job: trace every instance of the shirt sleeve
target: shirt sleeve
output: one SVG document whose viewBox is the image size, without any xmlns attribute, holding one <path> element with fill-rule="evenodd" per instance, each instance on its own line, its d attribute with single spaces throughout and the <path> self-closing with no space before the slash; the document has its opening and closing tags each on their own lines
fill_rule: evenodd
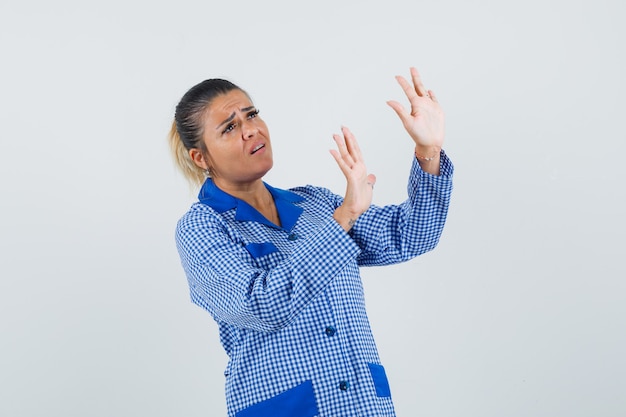
<svg viewBox="0 0 626 417">
<path fill-rule="evenodd" d="M 274 267 L 267 270 L 256 267 L 250 259 L 250 255 L 242 245 L 236 241 L 231 230 L 218 213 L 205 206 L 192 210 L 179 221 L 176 230 L 176 241 L 182 264 L 188 279 L 192 301 L 208 311 L 216 321 L 247 329 L 263 332 L 275 332 L 288 325 L 349 262 L 354 262 L 360 250 L 356 244 L 334 220 L 330 219 L 314 233 L 299 242 L 299 246 L 288 256 Z"/>
<path fill-rule="evenodd" d="M 408 184 L 408 199 L 400 204 L 381 207 L 373 205 L 358 219 L 351 231 L 353 239 L 361 249 L 358 259 L 359 265 L 368 266 L 384 265 L 402 262 L 434 249 L 438 243 L 443 230 L 447 215 L 452 189 L 453 165 L 445 153 L 441 150 L 440 176 L 435 176 L 423 171 L 414 157 Z"/>
</svg>

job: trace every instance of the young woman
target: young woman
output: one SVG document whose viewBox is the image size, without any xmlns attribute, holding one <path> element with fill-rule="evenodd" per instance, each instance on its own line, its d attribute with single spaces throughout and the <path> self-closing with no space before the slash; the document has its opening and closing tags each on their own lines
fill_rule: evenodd
<svg viewBox="0 0 626 417">
<path fill-rule="evenodd" d="M 192 302 L 207 310 L 219 325 L 221 342 L 230 359 L 225 372 L 228 416 L 314 417 L 395 416 L 390 388 L 373 339 L 366 313 L 359 267 L 404 262 L 435 247 L 443 230 L 452 188 L 453 166 L 442 149 L 444 137 L 444 114 L 433 92 L 425 89 L 415 68 L 410 68 L 412 83 L 400 76 L 396 77 L 411 105 L 410 113 L 397 101 L 387 102 L 399 117 L 415 146 L 408 186 L 408 198 L 400 204 L 381 207 L 371 205 L 375 176 L 368 173 L 356 140 L 346 127 L 334 139 L 338 149 L 331 152 L 348 183 L 343 198 L 322 187 L 306 186 L 284 190 L 270 186 L 262 180 L 273 164 L 269 131 L 247 93 L 227 80 L 209 79 L 191 88 L 178 103 L 169 139 L 175 159 L 187 178 L 201 185 L 199 199 L 176 225 L 176 243 L 189 285 Z"/>
</svg>

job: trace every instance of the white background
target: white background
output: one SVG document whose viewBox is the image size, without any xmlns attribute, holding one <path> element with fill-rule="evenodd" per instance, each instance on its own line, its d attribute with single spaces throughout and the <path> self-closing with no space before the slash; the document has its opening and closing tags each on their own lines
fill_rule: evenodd
<svg viewBox="0 0 626 417">
<path fill-rule="evenodd" d="M 448 128 L 445 148 L 455 165 L 455 189 L 446 227 L 438 249 L 403 265 L 363 270 L 368 309 L 400 417 L 626 416 L 626 334 L 624 132 L 626 83 L 624 4 L 619 0 L 435 1 L 181 1 L 1 1 L 0 6 L 0 187 L 0 417 L 140 416 L 224 416 L 223 372 L 226 362 L 211 316 L 192 304 L 173 240 L 174 224 L 196 197 L 172 163 L 165 140 L 176 103 L 187 89 L 206 78 L 225 76 L 249 91 L 271 131 L 276 165 L 265 180 L 281 188 L 311 183 L 343 193 L 344 181 L 329 152 L 333 135 L 344 123 L 356 133 L 371 171 L 377 175 L 376 204 L 403 201 L 412 145 L 386 100 L 405 100 L 393 77 L 416 65 L 446 111 Z"/>
</svg>

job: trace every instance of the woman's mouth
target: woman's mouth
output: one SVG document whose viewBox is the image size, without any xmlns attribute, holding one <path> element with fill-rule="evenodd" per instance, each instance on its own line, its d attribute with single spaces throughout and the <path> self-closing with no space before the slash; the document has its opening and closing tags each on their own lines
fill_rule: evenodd
<svg viewBox="0 0 626 417">
<path fill-rule="evenodd" d="M 265 145 L 264 144 L 260 144 L 256 146 L 252 149 L 251 154 L 254 154 L 261 149 L 265 147 Z"/>
</svg>

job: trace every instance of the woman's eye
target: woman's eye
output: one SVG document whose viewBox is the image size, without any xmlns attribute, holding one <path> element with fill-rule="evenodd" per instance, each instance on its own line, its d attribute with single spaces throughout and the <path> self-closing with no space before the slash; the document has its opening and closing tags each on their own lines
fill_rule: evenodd
<svg viewBox="0 0 626 417">
<path fill-rule="evenodd" d="M 236 124 L 232 123 L 228 125 L 227 126 L 222 133 L 228 133 L 232 131 L 235 127 L 235 125 Z"/>
<path fill-rule="evenodd" d="M 249 113 L 248 116 L 249 119 L 257 117 L 258 113 L 259 115 L 259 111 L 260 110 L 256 109 L 255 110 Z"/>
</svg>

